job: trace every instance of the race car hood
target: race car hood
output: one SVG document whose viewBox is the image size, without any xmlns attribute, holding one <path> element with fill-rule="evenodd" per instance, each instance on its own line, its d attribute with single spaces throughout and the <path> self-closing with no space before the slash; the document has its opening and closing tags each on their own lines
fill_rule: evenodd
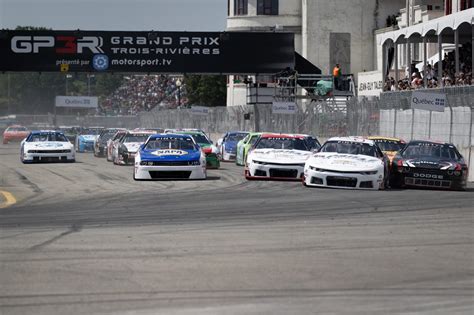
<svg viewBox="0 0 474 315">
<path fill-rule="evenodd" d="M 24 148 L 28 150 L 29 149 L 37 149 L 50 150 L 71 149 L 73 145 L 69 142 L 63 142 L 49 141 L 45 141 L 43 142 L 24 142 Z"/>
<path fill-rule="evenodd" d="M 311 152 L 309 151 L 296 150 L 274 149 L 254 149 L 249 155 L 248 160 L 256 160 L 262 162 L 268 162 L 270 163 L 275 162 L 285 164 L 301 164 L 305 163 L 307 159 L 311 156 Z"/>
<path fill-rule="evenodd" d="M 87 142 L 92 141 L 96 141 L 94 140 L 98 137 L 95 135 L 80 135 L 79 137 L 78 135 L 79 141 L 85 141 Z"/>
<path fill-rule="evenodd" d="M 421 158 L 408 159 L 404 159 L 403 162 L 403 166 L 412 167 L 412 168 L 431 169 L 444 170 L 453 169 L 456 167 L 457 163 L 456 161 L 448 160 L 444 159 L 444 160 L 439 159 L 430 157 L 419 157 Z"/>
<path fill-rule="evenodd" d="M 123 144 L 127 149 L 127 151 L 132 153 L 137 152 L 139 148 L 142 143 L 143 142 L 130 142 L 126 143 L 123 143 Z"/>
<path fill-rule="evenodd" d="M 193 150 L 183 150 L 167 149 L 162 150 L 140 150 L 140 157 L 142 161 L 190 161 L 199 160 L 201 156 L 201 152 Z"/>
<path fill-rule="evenodd" d="M 313 167 L 328 170 L 339 171 L 343 172 L 358 171 L 371 171 L 375 170 L 379 168 L 383 168 L 383 163 L 379 158 L 362 155 L 331 153 L 322 152 L 315 154 L 309 158 L 306 164 Z"/>
</svg>

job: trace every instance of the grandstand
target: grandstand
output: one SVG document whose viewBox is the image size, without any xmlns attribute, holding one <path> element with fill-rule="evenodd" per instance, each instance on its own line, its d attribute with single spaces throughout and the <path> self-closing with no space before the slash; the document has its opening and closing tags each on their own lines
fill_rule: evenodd
<svg viewBox="0 0 474 315">
<path fill-rule="evenodd" d="M 188 102 L 185 85 L 178 86 L 177 81 L 182 81 L 182 77 L 178 76 L 156 75 L 133 75 L 131 76 L 125 76 L 122 85 L 100 103 L 99 114 L 110 115 L 135 115 L 140 112 L 149 111 L 156 107 L 161 107 L 169 109 L 178 107 L 178 105 L 186 105 Z"/>
</svg>

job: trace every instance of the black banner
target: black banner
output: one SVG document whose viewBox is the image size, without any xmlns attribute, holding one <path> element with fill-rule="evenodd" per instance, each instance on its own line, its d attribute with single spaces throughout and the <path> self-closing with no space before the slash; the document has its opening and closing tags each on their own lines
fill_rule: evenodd
<svg viewBox="0 0 474 315">
<path fill-rule="evenodd" d="M 82 72 L 132 72 L 155 73 L 212 73 L 235 74 L 276 73 L 287 67 L 294 68 L 294 33 L 221 32 L 123 32 L 101 31 L 16 31 L 2 30 L 0 34 L 0 71 L 26 71 L 53 72 L 57 71 Z"/>
</svg>

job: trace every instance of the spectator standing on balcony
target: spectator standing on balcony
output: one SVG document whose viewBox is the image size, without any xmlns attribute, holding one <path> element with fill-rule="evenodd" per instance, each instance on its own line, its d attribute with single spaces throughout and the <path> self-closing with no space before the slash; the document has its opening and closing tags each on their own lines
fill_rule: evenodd
<svg viewBox="0 0 474 315">
<path fill-rule="evenodd" d="M 341 69 L 339 64 L 336 64 L 334 68 L 333 69 L 334 85 L 336 90 L 340 90 L 341 84 L 341 78 L 342 74 Z"/>
</svg>

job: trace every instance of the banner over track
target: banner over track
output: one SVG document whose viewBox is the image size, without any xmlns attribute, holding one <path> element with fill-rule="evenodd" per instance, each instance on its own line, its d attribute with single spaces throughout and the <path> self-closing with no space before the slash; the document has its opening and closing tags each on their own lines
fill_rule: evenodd
<svg viewBox="0 0 474 315">
<path fill-rule="evenodd" d="M 2 54 L 0 61 L 0 71 L 28 71 L 51 72 L 61 71 L 80 72 L 132 72 L 155 73 L 206 73 L 239 74 L 276 73 L 287 67 L 294 68 L 295 59 L 294 48 L 294 33 L 224 32 L 142 32 L 86 31 L 25 31 L 3 30 L 0 33 L 0 50 Z"/>
</svg>

